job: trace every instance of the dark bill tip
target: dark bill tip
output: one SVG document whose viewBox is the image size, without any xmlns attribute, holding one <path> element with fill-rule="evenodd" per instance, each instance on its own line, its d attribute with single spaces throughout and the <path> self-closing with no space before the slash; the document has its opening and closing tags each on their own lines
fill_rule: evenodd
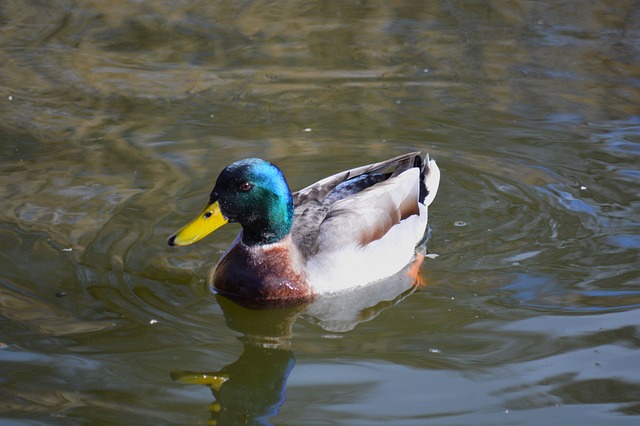
<svg viewBox="0 0 640 426">
<path fill-rule="evenodd" d="M 172 235 L 168 240 L 167 242 L 169 246 L 175 246 L 175 243 L 176 235 Z"/>
</svg>

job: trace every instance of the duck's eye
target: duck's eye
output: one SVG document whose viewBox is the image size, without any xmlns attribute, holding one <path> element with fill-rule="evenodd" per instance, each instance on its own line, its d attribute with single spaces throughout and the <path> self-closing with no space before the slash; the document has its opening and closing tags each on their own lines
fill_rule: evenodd
<svg viewBox="0 0 640 426">
<path fill-rule="evenodd" d="M 245 192 L 247 192 L 253 188 L 253 186 L 251 183 L 247 182 L 242 182 L 239 187 L 239 190 Z"/>
</svg>

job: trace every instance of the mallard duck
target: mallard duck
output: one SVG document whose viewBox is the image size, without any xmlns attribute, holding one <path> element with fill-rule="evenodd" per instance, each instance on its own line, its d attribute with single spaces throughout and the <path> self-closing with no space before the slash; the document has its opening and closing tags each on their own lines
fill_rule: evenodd
<svg viewBox="0 0 640 426">
<path fill-rule="evenodd" d="M 255 158 L 238 161 L 228 166 L 220 173 L 207 204 L 200 214 L 168 239 L 169 246 L 180 246 L 192 244 L 229 222 L 238 222 L 243 229 L 213 269 L 210 280 L 215 290 L 234 299 L 254 303 L 280 303 L 309 301 L 318 295 L 334 293 L 375 282 L 398 273 L 413 260 L 416 248 L 424 239 L 427 226 L 427 208 L 435 197 L 439 185 L 440 173 L 435 161 L 426 156 L 423 162 L 418 151 L 377 163 L 355 168 L 332 175 L 292 194 L 281 170 L 269 162 Z"/>
</svg>

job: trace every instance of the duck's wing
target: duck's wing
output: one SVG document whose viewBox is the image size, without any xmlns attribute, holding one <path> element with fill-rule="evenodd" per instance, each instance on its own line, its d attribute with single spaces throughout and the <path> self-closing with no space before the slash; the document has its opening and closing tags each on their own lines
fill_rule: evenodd
<svg viewBox="0 0 640 426">
<path fill-rule="evenodd" d="M 437 182 L 430 187 L 426 185 L 430 162 L 427 158 L 423 164 L 418 151 L 377 163 L 359 167 L 330 176 L 293 194 L 295 209 L 295 215 L 292 233 L 295 243 L 306 258 L 314 255 L 322 245 L 325 250 L 331 246 L 354 242 L 363 245 L 385 235 L 394 224 L 411 215 L 420 215 L 418 203 L 431 202 L 437 189 Z"/>
<path fill-rule="evenodd" d="M 362 175 L 370 175 L 380 173 L 392 169 L 395 175 L 416 165 L 416 161 L 420 162 L 420 152 L 412 152 L 380 162 L 358 167 L 345 171 L 340 172 L 325 178 L 302 189 L 292 194 L 294 203 L 296 207 L 315 202 L 320 202 L 340 184 L 346 181 Z"/>
</svg>

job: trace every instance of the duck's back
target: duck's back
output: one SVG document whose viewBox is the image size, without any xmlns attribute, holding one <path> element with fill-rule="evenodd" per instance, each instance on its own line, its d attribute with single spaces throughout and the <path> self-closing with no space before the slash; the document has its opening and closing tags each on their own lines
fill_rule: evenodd
<svg viewBox="0 0 640 426">
<path fill-rule="evenodd" d="M 411 260 L 416 246 L 423 238 L 427 223 L 427 206 L 435 195 L 440 177 L 435 162 L 427 160 L 423 163 L 418 153 L 410 153 L 386 161 L 357 168 L 328 177 L 294 194 L 295 215 L 292 233 L 294 241 L 307 261 L 306 267 L 309 281 L 312 286 L 321 287 L 320 291 L 334 291 L 363 284 L 390 276 L 401 269 Z"/>
</svg>

